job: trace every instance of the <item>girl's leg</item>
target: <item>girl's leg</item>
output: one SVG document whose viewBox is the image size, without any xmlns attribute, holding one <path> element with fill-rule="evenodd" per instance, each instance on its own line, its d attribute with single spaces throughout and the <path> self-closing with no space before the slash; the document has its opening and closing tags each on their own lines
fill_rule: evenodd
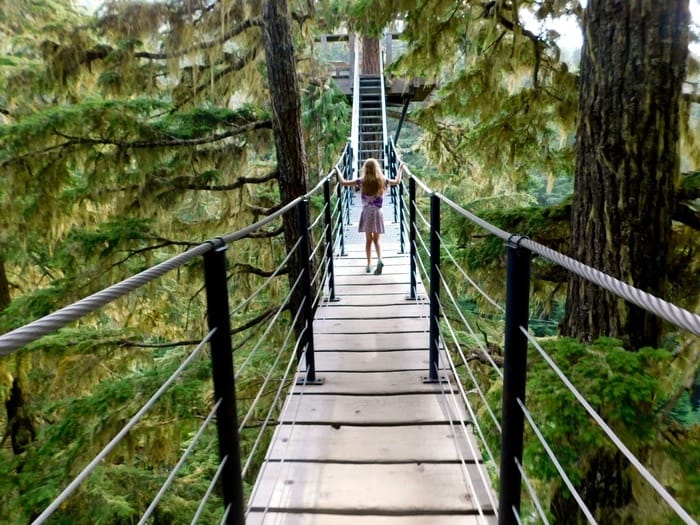
<svg viewBox="0 0 700 525">
<path fill-rule="evenodd" d="M 383 267 L 383 262 L 381 256 L 381 248 L 380 239 L 381 233 L 375 232 L 373 235 L 373 241 L 377 254 L 377 260 L 378 258 L 377 266 L 375 271 L 375 275 L 381 275 Z"/>
<path fill-rule="evenodd" d="M 373 240 L 373 233 L 369 232 L 365 232 L 366 238 L 366 242 L 365 247 L 367 263 L 366 270 L 368 274 L 371 270 L 371 251 Z"/>
<path fill-rule="evenodd" d="M 377 232 L 373 233 L 373 241 L 377 255 L 377 259 L 380 261 L 382 260 L 381 253 L 381 248 L 380 239 L 381 233 Z"/>
</svg>

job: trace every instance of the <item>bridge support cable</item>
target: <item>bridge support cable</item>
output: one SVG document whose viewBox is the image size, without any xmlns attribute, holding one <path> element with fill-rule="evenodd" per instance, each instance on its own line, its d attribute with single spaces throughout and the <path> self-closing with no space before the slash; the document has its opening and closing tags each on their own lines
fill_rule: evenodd
<svg viewBox="0 0 700 525">
<path fill-rule="evenodd" d="M 44 523 L 67 499 L 102 461 L 121 441 L 152 407 L 156 402 L 200 353 L 203 348 L 215 334 L 216 330 L 211 330 L 184 361 L 166 381 L 116 435 L 71 482 L 47 508 L 33 521 L 31 525 L 39 525 Z"/>
<path fill-rule="evenodd" d="M 225 456 L 220 462 L 214 475 L 211 480 L 199 505 L 191 521 L 191 525 L 196 525 L 199 521 L 209 499 L 209 498 L 220 478 L 228 460 L 228 456 Z M 224 520 L 228 520 L 228 518 L 232 505 L 226 505 L 224 511 Z M 222 521 L 222 523 L 228 523 L 228 521 Z M 245 520 L 239 523 L 245 524 Z"/>
<path fill-rule="evenodd" d="M 445 381 L 441 383 L 441 393 L 450 408 L 448 412 L 451 416 L 448 421 L 455 442 L 456 450 L 458 454 L 464 480 L 470 494 L 477 494 L 476 487 L 466 467 L 467 461 L 457 445 L 458 441 L 457 437 L 458 433 L 455 421 L 459 421 L 459 429 L 464 437 L 472 457 L 481 482 L 485 488 L 494 513 L 498 514 L 498 508 L 492 492 L 488 489 L 490 482 L 482 461 L 479 461 L 480 451 L 477 451 L 471 439 L 466 424 L 462 418 L 454 417 L 459 415 L 460 402 L 466 407 L 473 424 L 478 427 L 475 413 L 467 398 L 460 381 L 456 381 L 460 388 L 455 389 L 448 375 Z M 454 362 L 449 354 L 448 347 L 443 337 L 441 335 L 446 363 L 445 369 L 449 369 L 455 378 L 458 378 Z M 477 511 L 481 522 L 485 523 L 485 516 L 483 506 L 477 497 L 476 500 Z M 461 397 L 458 397 L 455 391 L 459 391 Z M 483 437 L 480 428 L 478 433 Z"/>
<path fill-rule="evenodd" d="M 517 467 L 528 491 L 529 496 L 535 507 L 539 517 L 543 524 L 544 525 L 549 525 L 549 522 L 547 518 L 541 503 L 531 482 L 531 481 L 525 472 L 520 462 L 516 462 Z"/>
<path fill-rule="evenodd" d="M 515 523 L 511 513 L 502 510 L 513 508 L 520 511 L 521 485 L 521 477 L 515 461 L 522 462 L 524 422 L 523 414 L 518 405 L 518 400 L 525 400 L 527 353 L 527 339 L 521 331 L 521 327 L 527 328 L 529 315 L 529 297 L 531 252 L 519 246 L 519 238 L 508 241 L 507 248 L 506 306 L 503 394 L 502 399 L 502 421 L 499 507 L 502 511 L 499 516 L 499 525 L 510 525 Z"/>
<path fill-rule="evenodd" d="M 578 402 L 601 428 L 608 437 L 639 473 L 666 502 L 684 523 L 691 525 L 697 525 L 696 521 L 691 517 L 644 466 L 595 410 L 541 346 L 525 329 L 521 327 L 521 332 L 533 345 L 540 355 L 572 394 Z"/>
<path fill-rule="evenodd" d="M 229 524 L 244 523 L 244 505 L 240 450 L 237 422 L 236 397 L 230 323 L 227 279 L 226 244 L 222 241 L 204 256 L 204 266 L 208 323 L 211 330 L 216 330 L 211 339 L 212 376 L 214 384 L 215 399 L 220 399 L 221 403 L 217 411 L 217 426 L 220 458 L 228 458 L 224 465 L 221 477 L 223 498 L 225 507 L 232 506 L 232 511 L 227 520 Z"/>
<path fill-rule="evenodd" d="M 210 412 L 202 424 L 186 449 L 174 467 L 159 491 L 150 504 L 142 516 L 137 525 L 145 525 L 148 519 L 156 508 L 158 504 L 188 458 L 201 437 L 204 431 L 208 426 L 211 421 L 216 414 L 221 403 L 220 398 Z"/>
<path fill-rule="evenodd" d="M 281 398 L 283 389 L 288 386 L 291 381 L 292 371 L 292 367 L 297 363 L 296 352 L 301 340 L 298 337 L 295 341 L 289 356 L 284 372 L 281 378 L 274 398 L 270 404 L 257 436 L 252 446 L 241 472 L 241 477 L 245 477 L 252 462 L 254 460 L 257 449 L 261 442 L 265 431 L 270 424 L 274 410 L 279 406 L 279 402 Z M 302 311 L 300 308 L 295 315 L 288 329 L 284 340 L 282 344 L 282 348 L 286 348 L 290 338 L 294 332 L 294 328 Z M 239 431 L 241 431 L 245 422 L 244 420 Z M 283 352 L 279 353 L 278 358 L 282 356 Z M 265 385 L 258 391 L 262 392 Z M 254 413 L 251 409 L 250 414 Z M 272 367 L 276 367 L 276 363 Z"/>
</svg>

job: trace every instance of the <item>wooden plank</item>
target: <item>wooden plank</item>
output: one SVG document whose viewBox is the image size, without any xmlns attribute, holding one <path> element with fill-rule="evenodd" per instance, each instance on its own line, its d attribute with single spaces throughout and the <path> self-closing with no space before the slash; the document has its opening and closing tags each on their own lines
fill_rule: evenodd
<svg viewBox="0 0 700 525">
<path fill-rule="evenodd" d="M 335 283 L 336 288 L 335 293 L 342 300 L 347 295 L 372 295 L 378 297 L 384 294 L 396 295 L 403 294 L 408 297 L 410 290 L 410 282 L 400 283 L 382 283 L 380 274 L 371 276 L 372 282 L 368 275 L 364 275 L 352 278 L 353 282 L 346 282 L 342 284 Z M 418 295 L 425 297 L 425 289 L 421 284 L 416 287 Z M 363 281 L 358 279 L 366 279 Z"/>
<path fill-rule="evenodd" d="M 476 465 L 418 463 L 402 464 L 358 464 L 287 462 L 265 462 L 250 504 L 252 510 L 267 510 L 291 509 L 299 511 L 362 513 L 372 512 L 389 513 L 412 513 L 421 514 L 447 512 L 471 513 L 477 510 L 477 501 L 485 509 L 492 509 L 486 490 L 480 482 Z M 469 476 L 479 487 L 474 495 L 469 493 L 464 477 Z"/>
<path fill-rule="evenodd" d="M 381 332 L 398 334 L 408 332 L 429 331 L 429 320 L 427 316 L 422 317 L 406 318 L 397 318 L 397 317 L 378 319 L 367 318 L 363 319 L 316 319 L 314 322 L 314 334 L 319 334 L 364 333 Z"/>
<path fill-rule="evenodd" d="M 422 318 L 428 317 L 429 313 L 429 309 L 427 305 L 418 304 L 404 300 L 399 296 L 396 301 L 386 304 L 376 304 L 372 297 L 368 296 L 364 302 L 355 306 L 347 305 L 343 302 L 339 301 L 331 304 L 325 303 L 317 309 L 315 317 L 316 321 L 327 319 L 345 319 L 343 320 L 355 319 Z"/>
<path fill-rule="evenodd" d="M 410 284 L 410 277 L 409 272 L 391 273 L 379 275 L 369 274 L 365 273 L 365 265 L 356 267 L 354 272 L 346 275 L 337 275 L 335 279 L 336 286 L 364 284 L 380 284 L 384 285 L 391 284 Z M 374 293 L 381 293 L 379 290 Z"/>
<path fill-rule="evenodd" d="M 323 301 L 319 308 L 354 306 L 363 306 L 372 305 L 376 306 L 389 305 L 410 305 L 419 306 L 428 309 L 428 305 L 413 299 L 408 299 L 409 288 L 406 284 L 399 293 L 386 293 L 378 295 L 370 293 L 348 293 L 358 289 L 351 290 L 347 286 L 341 290 L 336 290 L 337 294 L 343 293 L 336 297 L 336 301 L 330 302 L 328 296 L 324 297 Z"/>
<path fill-rule="evenodd" d="M 390 395 L 405 394 L 438 393 L 445 389 L 450 388 L 448 384 L 425 383 L 423 379 L 428 373 L 427 365 L 424 370 L 402 371 L 365 371 L 322 373 L 320 369 L 323 354 L 317 361 L 317 373 L 325 382 L 321 385 L 316 385 L 310 389 L 306 389 L 304 393 L 347 395 L 361 393 L 365 395 Z M 456 387 L 453 375 L 449 374 L 451 388 L 455 391 Z M 305 366 L 302 359 L 299 369 L 300 373 L 305 371 Z M 441 376 L 448 376 L 444 371 Z"/>
<path fill-rule="evenodd" d="M 316 368 L 318 372 L 357 372 L 374 371 L 378 372 L 385 371 L 405 371 L 409 370 L 428 371 L 429 352 L 427 348 L 418 350 L 395 351 L 387 350 L 378 352 L 372 351 L 350 352 L 326 351 L 316 351 L 315 356 Z"/>
<path fill-rule="evenodd" d="M 387 350 L 391 349 L 402 350 L 410 350 L 425 349 L 429 348 L 429 334 L 425 332 L 407 332 L 398 334 L 386 333 L 366 333 L 344 334 L 326 334 L 320 333 L 314 336 L 314 345 L 316 350 L 336 350 L 368 351 Z"/>
<path fill-rule="evenodd" d="M 466 433 L 461 426 L 445 425 L 374 427 L 364 427 L 325 425 L 281 425 L 277 427 L 272 444 L 266 459 L 276 460 L 305 461 L 370 462 L 382 463 L 393 462 L 477 462 L 481 461 L 481 456 L 470 427 L 466 427 Z"/>
<path fill-rule="evenodd" d="M 289 396 L 279 418 L 281 422 L 309 423 L 313 424 L 324 423 L 331 423 L 343 425 L 400 425 L 457 421 L 468 421 L 466 410 L 459 397 L 455 406 L 450 397 L 439 394 L 416 394 L 385 396 L 314 395 L 314 386 L 305 386 L 302 395 Z M 297 387 L 296 392 L 302 392 L 301 388 Z"/>
<path fill-rule="evenodd" d="M 253 525 L 496 525 L 498 520 L 496 516 L 488 515 L 483 517 L 468 515 L 387 516 L 368 514 L 360 515 L 356 514 L 350 515 L 337 514 L 268 512 L 260 511 L 254 511 L 247 514 L 246 525 Z"/>
</svg>

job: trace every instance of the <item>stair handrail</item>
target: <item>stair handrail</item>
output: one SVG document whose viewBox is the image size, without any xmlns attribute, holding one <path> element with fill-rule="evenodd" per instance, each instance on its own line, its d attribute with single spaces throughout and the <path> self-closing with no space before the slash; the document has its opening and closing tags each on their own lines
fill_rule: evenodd
<svg viewBox="0 0 700 525">
<path fill-rule="evenodd" d="M 386 173 L 388 166 L 387 157 L 386 153 L 387 149 L 387 135 L 386 112 L 386 99 L 384 73 L 384 59 L 383 46 L 379 45 L 379 66 L 380 94 L 380 98 L 382 121 L 382 151 L 384 152 L 383 159 L 383 168 Z"/>
<path fill-rule="evenodd" d="M 359 144 L 360 112 L 360 56 L 359 39 L 356 33 L 353 39 L 354 52 L 353 53 L 353 70 L 354 74 L 353 78 L 352 97 L 352 111 L 351 134 L 350 141 L 352 149 L 353 158 L 359 159 L 359 152 L 358 148 Z M 356 178 L 358 169 L 357 162 L 353 162 L 352 166 L 352 178 Z"/>
</svg>

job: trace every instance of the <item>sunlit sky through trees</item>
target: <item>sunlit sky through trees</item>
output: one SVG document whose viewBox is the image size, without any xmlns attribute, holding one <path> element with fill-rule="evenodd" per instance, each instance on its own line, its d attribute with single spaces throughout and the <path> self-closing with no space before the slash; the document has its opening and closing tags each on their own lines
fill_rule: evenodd
<svg viewBox="0 0 700 525">
<path fill-rule="evenodd" d="M 531 20 L 525 20 L 525 24 L 531 27 L 534 32 L 550 29 L 557 32 L 561 35 L 558 40 L 560 47 L 564 50 L 566 55 L 568 55 L 581 48 L 582 40 L 581 32 L 576 23 L 573 17 L 564 17 L 560 19 L 551 21 L 538 27 L 537 21 L 532 16 Z M 89 12 L 93 12 L 98 9 L 104 0 L 75 0 L 78 5 L 82 6 Z M 690 6 L 691 16 L 694 24 L 700 24 L 700 0 L 690 0 Z M 694 44 L 691 49 L 695 55 L 700 55 L 700 44 Z M 586 5 L 586 0 L 581 0 L 582 5 Z"/>
</svg>

